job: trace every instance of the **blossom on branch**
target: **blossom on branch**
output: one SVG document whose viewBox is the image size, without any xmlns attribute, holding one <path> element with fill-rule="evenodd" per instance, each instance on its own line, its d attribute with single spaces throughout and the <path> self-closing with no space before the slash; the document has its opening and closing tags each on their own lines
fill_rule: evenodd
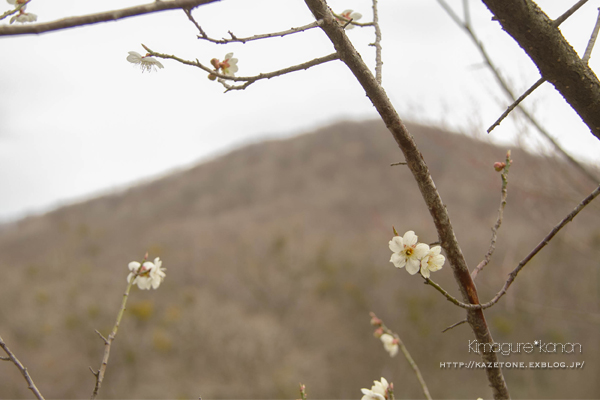
<svg viewBox="0 0 600 400">
<path fill-rule="evenodd" d="M 363 396 L 361 400 L 385 400 L 387 397 L 387 393 L 389 385 L 386 379 L 382 377 L 380 382 L 378 381 L 374 381 L 374 385 L 369 389 L 361 389 Z"/>
<path fill-rule="evenodd" d="M 21 11 L 10 19 L 10 24 L 14 23 L 15 21 L 21 23 L 33 22 L 37 21 L 37 15 L 32 13 L 26 13 L 22 11 L 24 9 L 21 9 Z"/>
<path fill-rule="evenodd" d="M 395 236 L 393 238 L 389 243 L 389 248 L 393 253 L 390 260 L 393 263 L 395 267 L 400 268 L 406 267 L 407 272 L 413 275 L 417 273 L 421 267 L 421 261 L 430 250 L 428 245 L 423 243 L 417 243 L 418 238 L 413 231 L 407 231 L 403 237 Z"/>
<path fill-rule="evenodd" d="M 362 14 L 361 14 L 350 9 L 344 11 L 338 16 L 336 16 L 336 19 L 341 26 L 345 26 L 345 29 L 352 29 L 355 27 L 348 21 L 352 21 L 355 22 L 360 19 L 362 18 Z"/>
<path fill-rule="evenodd" d="M 399 348 L 398 340 L 391 335 L 387 333 L 385 333 L 380 336 L 380 340 L 381 340 L 384 346 L 384 348 L 390 355 L 390 357 L 394 357 L 398 352 Z"/>
<path fill-rule="evenodd" d="M 218 59 L 214 58 L 209 61 L 215 69 L 217 73 L 221 70 L 223 75 L 225 75 L 233 77 L 238 70 L 238 66 L 237 65 L 238 59 L 233 57 L 233 53 L 227 53 L 223 61 L 219 61 Z M 209 79 L 213 80 L 216 79 L 216 76 L 212 74 L 209 74 Z"/>
<path fill-rule="evenodd" d="M 147 54 L 144 56 L 134 51 L 130 51 L 127 57 L 127 61 L 131 63 L 139 65 L 143 72 L 147 71 L 150 72 L 156 68 L 161 69 L 165 67 L 156 59 Z"/>
<path fill-rule="evenodd" d="M 166 275 L 165 272 L 165 268 L 162 268 L 162 262 L 158 257 L 152 262 L 147 261 L 142 264 L 138 262 L 130 262 L 128 267 L 131 271 L 127 278 L 127 282 L 130 283 L 137 284 L 140 289 L 151 289 L 149 288 L 157 289 L 164 279 Z"/>
<path fill-rule="evenodd" d="M 21 6 L 18 14 L 11 17 L 9 23 L 11 24 L 15 22 L 24 23 L 37 21 L 37 15 L 32 13 L 26 13 L 25 10 L 27 6 L 26 4 L 26 0 L 7 0 L 8 3 L 16 7 Z"/>
<path fill-rule="evenodd" d="M 445 261 L 445 257 L 439 253 L 441 252 L 441 246 L 433 246 L 429 251 L 423 258 L 421 261 L 421 275 L 426 278 L 430 278 L 430 273 L 441 269 Z"/>
</svg>

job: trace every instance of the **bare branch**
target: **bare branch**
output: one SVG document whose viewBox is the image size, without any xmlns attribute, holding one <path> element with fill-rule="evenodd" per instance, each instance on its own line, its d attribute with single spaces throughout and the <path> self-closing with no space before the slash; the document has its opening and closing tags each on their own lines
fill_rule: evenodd
<svg viewBox="0 0 600 400">
<path fill-rule="evenodd" d="M 316 21 L 306 25 L 279 32 L 255 35 L 250 37 L 243 38 L 239 38 L 229 31 L 231 38 L 216 39 L 209 37 L 199 24 L 197 22 L 189 9 L 184 9 L 184 11 L 188 17 L 189 20 L 195 25 L 199 32 L 198 39 L 202 39 L 217 44 L 225 44 L 235 42 L 245 43 L 249 41 L 275 37 L 283 37 L 292 34 L 305 31 L 319 26 L 321 21 Z"/>
<path fill-rule="evenodd" d="M 5 26 L 0 26 L 0 36 L 31 34 L 38 34 L 51 31 L 61 30 L 84 25 L 94 24 L 102 22 L 113 21 L 134 16 L 174 9 L 190 9 L 202 5 L 218 1 L 220 0 L 172 0 L 170 1 L 157 1 L 149 4 L 105 12 L 81 16 L 71 17 L 45 23 L 41 23 L 18 26 L 9 25 Z"/>
<path fill-rule="evenodd" d="M 600 179 L 586 167 L 575 159 L 559 145 L 557 141 L 550 135 L 532 115 L 529 111 L 522 106 L 518 104 L 516 97 L 513 93 L 508 84 L 504 79 L 489 56 L 483 45 L 469 25 L 462 21 L 447 4 L 444 0 L 438 0 L 438 2 L 455 22 L 459 26 L 465 30 L 480 52 L 486 64 L 495 76 L 496 80 L 505 93 L 518 107 L 521 112 L 538 131 L 552 144 L 556 151 L 563 155 L 567 160 L 583 174 L 594 183 L 598 183 Z M 494 125 L 488 129 L 488 134 L 496 125 Z M 527 96 L 523 94 L 521 101 Z M 529 93 L 536 88 L 528 90 Z M 495 122 L 499 124 L 501 119 Z M 465 2 L 465 7 L 469 4 Z M 567 18 L 568 14 L 562 21 Z M 505 113 L 510 112 L 508 109 Z"/>
<path fill-rule="evenodd" d="M 44 400 L 44 398 L 37 388 L 27 370 L 23 365 L 10 350 L 1 337 L 0 338 L 0 347 L 5 351 L 9 358 L 2 357 L 3 360 L 8 360 L 12 361 L 19 370 L 24 377 L 28 384 L 29 389 L 33 392 L 37 399 Z"/>
<path fill-rule="evenodd" d="M 590 59 L 592 50 L 596 41 L 598 34 L 600 30 L 600 7 L 599 10 L 599 14 L 596 23 L 589 41 L 582 59 L 586 64 L 588 64 Z"/>
<path fill-rule="evenodd" d="M 467 310 L 482 309 L 486 309 L 496 304 L 507 291 L 518 274 L 523 268 L 541 249 L 545 247 L 556 234 L 569 222 L 573 220 L 576 215 L 600 194 L 600 185 L 592 193 L 579 203 L 575 209 L 559 222 L 549 233 L 518 265 L 510 274 L 502 289 L 496 295 L 493 299 L 488 302 L 481 304 L 469 304 L 461 302 L 455 298 L 437 284 L 426 277 L 424 282 L 432 286 L 446 297 L 449 301 L 458 306 Z"/>
<path fill-rule="evenodd" d="M 507 195 L 508 174 L 512 161 L 510 158 L 510 149 L 506 156 L 506 160 L 501 175 L 502 182 L 501 197 L 501 202 L 499 207 L 497 220 L 492 229 L 492 236 L 490 246 L 482 261 L 477 266 L 472 272 L 471 276 L 474 281 L 480 271 L 489 263 L 494 252 L 497 238 L 497 232 L 501 225 L 503 217 L 503 212 L 506 205 Z"/>
<path fill-rule="evenodd" d="M 439 239 L 445 251 L 463 298 L 471 304 L 479 304 L 477 289 L 472 280 L 464 256 L 456 238 L 447 210 L 434 183 L 424 158 L 382 87 L 377 81 L 331 12 L 324 0 L 304 0 L 317 20 L 323 19 L 322 29 L 336 48 L 341 60 L 346 64 L 363 88 L 403 153 L 408 166 L 417 184 L 437 230 Z M 468 310 L 468 321 L 478 341 L 482 343 L 494 343 L 482 310 Z M 486 368 L 487 377 L 496 398 L 506 398 L 510 397 L 501 368 Z M 497 353 L 483 352 L 482 358 L 487 363 L 498 363 Z"/>
<path fill-rule="evenodd" d="M 117 316 L 115 324 L 107 339 L 98 330 L 94 330 L 101 338 L 104 342 L 104 353 L 100 368 L 96 372 L 90 367 L 89 367 L 92 373 L 95 377 L 95 386 L 90 400 L 94 400 L 97 396 L 101 387 L 108 363 L 111 347 L 111 345 L 115 338 L 123 316 L 125 311 L 129 294 L 139 270 L 138 270 L 133 278 L 129 281 L 124 293 L 120 309 Z M 147 254 L 144 260 L 146 260 Z"/>
<path fill-rule="evenodd" d="M 547 15 L 531 0 L 482 0 L 500 23 L 505 31 L 522 47 L 539 69 L 541 76 L 548 80 L 556 88 L 587 125 L 593 135 L 600 139 L 600 114 L 596 108 L 600 101 L 600 82 L 593 71 L 581 59 Z"/>
<path fill-rule="evenodd" d="M 248 77 L 238 77 L 222 74 L 202 64 L 198 60 L 192 61 L 182 59 L 177 56 L 154 52 L 146 46 L 141 45 L 147 50 L 149 54 L 155 57 L 174 60 L 186 65 L 194 66 L 203 70 L 214 76 L 229 90 L 241 90 L 246 88 L 253 83 L 259 80 L 265 79 L 269 79 L 274 77 L 301 70 L 305 70 L 311 67 L 338 59 L 340 58 L 336 52 L 329 55 L 311 60 L 307 62 L 267 73 L 261 73 L 257 75 Z M 225 81 L 242 82 L 246 82 L 242 85 L 236 86 L 228 85 Z"/>
<path fill-rule="evenodd" d="M 502 121 L 518 106 L 519 106 L 521 102 L 546 81 L 546 78 L 541 78 L 535 83 L 517 99 L 507 108 L 503 114 L 486 130 L 489 134 L 495 127 L 499 126 Z"/>
<path fill-rule="evenodd" d="M 468 322 L 467 319 L 465 319 L 451 325 L 443 330 L 442 333 L 444 333 L 454 328 L 463 324 L 464 323 Z"/>
<path fill-rule="evenodd" d="M 589 0 L 580 0 L 568 10 L 564 13 L 558 18 L 552 21 L 552 25 L 556 27 L 557 27 L 568 18 L 577 11 L 580 7 L 584 5 Z"/>
<path fill-rule="evenodd" d="M 382 36 L 380 26 L 379 27 L 377 0 L 373 0 L 373 25 L 375 29 L 375 41 L 371 45 L 375 47 L 376 53 L 375 62 L 376 60 L 375 71 L 375 76 L 378 83 L 381 84 L 382 82 L 382 65 L 383 65 L 381 53 L 382 51 L 381 42 Z"/>
</svg>

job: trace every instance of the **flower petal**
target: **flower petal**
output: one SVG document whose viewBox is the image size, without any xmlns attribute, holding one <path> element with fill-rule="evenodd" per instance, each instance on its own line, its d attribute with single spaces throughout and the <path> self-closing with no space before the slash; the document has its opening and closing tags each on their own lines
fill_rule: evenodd
<svg viewBox="0 0 600 400">
<path fill-rule="evenodd" d="M 390 241 L 389 243 L 389 247 L 392 252 L 397 253 L 401 252 L 404 249 L 402 237 L 398 236 L 394 236 Z"/>
<path fill-rule="evenodd" d="M 408 246 L 412 246 L 416 244 L 418 239 L 419 238 L 415 235 L 414 231 L 411 230 L 406 232 L 403 237 L 403 243 L 405 247 Z"/>
</svg>

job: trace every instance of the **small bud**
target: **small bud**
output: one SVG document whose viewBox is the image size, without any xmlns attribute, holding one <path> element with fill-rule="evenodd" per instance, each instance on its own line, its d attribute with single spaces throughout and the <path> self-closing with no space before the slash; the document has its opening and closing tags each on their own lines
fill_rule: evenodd
<svg viewBox="0 0 600 400">
<path fill-rule="evenodd" d="M 375 330 L 373 335 L 377 338 L 380 338 L 384 333 L 383 329 L 380 327 Z"/>
<path fill-rule="evenodd" d="M 400 236 L 396 230 L 394 226 L 392 227 L 393 229 L 394 236 Z"/>
<path fill-rule="evenodd" d="M 506 166 L 506 163 L 502 162 L 495 162 L 494 165 L 494 169 L 498 172 L 502 171 Z"/>
<path fill-rule="evenodd" d="M 220 63 L 218 59 L 214 58 L 210 60 L 210 62 L 217 71 L 220 67 Z"/>
<path fill-rule="evenodd" d="M 212 81 L 216 80 L 217 76 L 214 74 L 212 73 L 208 75 L 208 79 Z"/>
<path fill-rule="evenodd" d="M 371 320 L 370 322 L 372 326 L 375 326 L 380 327 L 382 324 L 382 320 L 381 320 L 377 317 L 373 315 Z"/>
</svg>

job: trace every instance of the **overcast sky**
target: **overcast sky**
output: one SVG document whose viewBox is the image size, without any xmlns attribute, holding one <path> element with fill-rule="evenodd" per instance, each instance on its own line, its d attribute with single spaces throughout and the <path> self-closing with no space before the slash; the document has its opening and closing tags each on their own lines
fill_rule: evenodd
<svg viewBox="0 0 600 400">
<path fill-rule="evenodd" d="M 376 118 L 374 109 L 355 80 L 341 62 L 333 62 L 289 75 L 255 83 L 246 90 L 224 94 L 222 85 L 208 80 L 204 71 L 168 60 L 163 60 L 164 70 L 146 74 L 125 60 L 130 50 L 144 53 L 141 42 L 157 51 L 205 63 L 233 51 L 239 66 L 238 75 L 246 76 L 274 70 L 332 53 L 332 45 L 319 29 L 291 36 L 242 44 L 217 45 L 195 39 L 197 31 L 181 10 L 159 13 L 39 35 L 0 38 L 0 218 L 5 221 L 75 201 L 200 162 L 252 141 L 295 135 L 337 120 Z M 471 134 L 485 131 L 508 104 L 468 37 L 456 26 L 434 0 L 379 0 L 380 18 L 383 35 L 383 85 L 404 120 L 439 124 Z M 240 37 L 305 25 L 314 19 L 302 0 L 225 0 L 195 9 L 194 16 L 209 35 L 220 39 L 230 30 Z M 600 145 L 573 111 L 547 83 L 525 102 L 566 149 L 581 159 L 599 163 Z M 536 68 L 511 38 L 506 35 L 479 1 L 471 1 L 471 15 L 475 28 L 489 53 L 518 92 L 526 89 L 539 78 Z M 39 22 L 147 3 L 139 0 L 32 0 L 27 11 L 37 14 Z M 597 2 L 591 1 L 561 26 L 562 32 L 581 55 L 597 18 Z M 370 66 L 374 66 L 373 28 L 355 28 L 347 33 Z M 330 0 L 329 5 L 338 12 L 351 8 L 363 14 L 362 23 L 371 20 L 371 0 Z M 492 133 L 493 141 L 509 141 L 525 129 L 520 119 L 512 117 Z M 553 19 L 574 3 L 562 0 L 537 2 Z M 600 63 L 600 55 L 593 53 L 590 65 L 596 70 Z M 462 15 L 461 0 L 447 0 Z"/>
</svg>

